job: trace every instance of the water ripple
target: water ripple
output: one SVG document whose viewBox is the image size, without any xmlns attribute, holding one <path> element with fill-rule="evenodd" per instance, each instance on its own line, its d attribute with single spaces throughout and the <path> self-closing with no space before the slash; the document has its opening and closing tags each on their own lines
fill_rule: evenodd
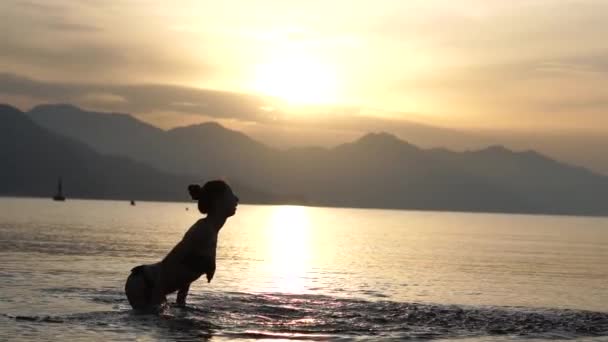
<svg viewBox="0 0 608 342">
<path fill-rule="evenodd" d="M 189 308 L 169 307 L 162 315 L 136 315 L 129 310 L 121 291 L 105 289 L 98 290 L 72 287 L 45 289 L 49 293 L 63 293 L 81 297 L 96 302 L 111 304 L 119 309 L 113 311 L 84 313 L 60 316 L 28 316 L 4 314 L 7 318 L 32 324 L 67 324 L 84 326 L 90 329 L 114 329 L 126 331 L 160 329 L 163 336 L 224 336 L 228 338 L 271 338 L 317 340 L 355 338 L 428 339 L 499 336 L 517 338 L 564 338 L 569 339 L 594 336 L 608 336 L 608 313 L 576 310 L 554 309 L 536 309 L 516 307 L 489 307 L 427 304 L 386 301 L 372 301 L 338 298 L 319 295 L 293 295 L 274 293 L 262 294 L 205 292 L 191 295 Z"/>
</svg>

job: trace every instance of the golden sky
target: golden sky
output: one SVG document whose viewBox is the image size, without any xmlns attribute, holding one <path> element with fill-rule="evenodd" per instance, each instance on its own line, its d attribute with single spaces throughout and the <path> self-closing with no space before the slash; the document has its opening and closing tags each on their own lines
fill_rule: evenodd
<svg viewBox="0 0 608 342">
<path fill-rule="evenodd" d="M 388 130 L 401 120 L 451 128 L 608 135 L 608 0 L 357 0 L 307 1 L 259 0 L 254 1 L 150 0 L 81 1 L 3 0 L 0 5 L 0 99 L 26 107 L 42 102 L 69 102 L 89 108 L 131 112 L 154 123 L 168 127 L 200 120 L 219 119 L 239 128 L 255 126 L 258 131 L 277 118 L 310 124 L 300 132 L 304 141 L 309 133 L 323 142 L 323 132 L 335 138 L 342 127 L 335 123 L 322 132 L 314 126 L 315 120 L 344 122 L 355 118 L 348 131 L 364 131 L 369 127 Z"/>
</svg>

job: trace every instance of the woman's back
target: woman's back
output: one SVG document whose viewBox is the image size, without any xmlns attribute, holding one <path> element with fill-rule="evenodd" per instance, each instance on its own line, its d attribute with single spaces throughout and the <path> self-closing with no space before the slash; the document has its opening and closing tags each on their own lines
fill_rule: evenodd
<svg viewBox="0 0 608 342">
<path fill-rule="evenodd" d="M 217 244 L 217 232 L 205 222 L 205 219 L 200 219 L 192 226 L 188 230 L 184 235 L 181 241 L 177 243 L 174 247 L 163 259 L 161 263 L 173 265 L 174 264 L 183 262 L 184 258 L 193 255 L 197 255 L 211 257 L 215 257 Z"/>
</svg>

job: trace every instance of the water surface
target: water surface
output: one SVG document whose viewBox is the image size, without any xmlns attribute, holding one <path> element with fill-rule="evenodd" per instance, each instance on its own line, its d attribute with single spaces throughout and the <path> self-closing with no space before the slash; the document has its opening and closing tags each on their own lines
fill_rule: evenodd
<svg viewBox="0 0 608 342">
<path fill-rule="evenodd" d="M 597 218 L 455 213 L 243 205 L 220 232 L 217 271 L 211 285 L 201 280 L 192 285 L 188 309 L 171 308 L 160 316 L 132 314 L 122 291 L 127 274 L 134 265 L 158 261 L 199 217 L 194 204 L 141 202 L 131 207 L 128 202 L 71 200 L 61 203 L 40 199 L 0 198 L 0 334 L 12 339 L 109 340 L 293 339 L 305 340 L 350 339 L 398 339 L 525 340 L 562 339 L 608 341 L 608 218 Z"/>
</svg>

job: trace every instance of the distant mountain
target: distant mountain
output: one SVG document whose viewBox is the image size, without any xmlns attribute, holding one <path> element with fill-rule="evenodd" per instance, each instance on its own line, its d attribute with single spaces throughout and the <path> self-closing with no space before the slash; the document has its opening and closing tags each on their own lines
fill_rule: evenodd
<svg viewBox="0 0 608 342">
<path fill-rule="evenodd" d="M 130 116 L 82 111 L 74 107 L 47 105 L 34 108 L 28 115 L 38 123 L 57 133 L 79 140 L 101 152 L 115 154 L 146 162 L 166 172 L 195 174 L 207 177 L 223 176 L 242 181 L 269 192 L 301 195 L 300 200 L 306 203 L 333 206 L 500 212 L 598 215 L 608 215 L 608 177 L 595 174 L 585 169 L 557 162 L 533 151 L 514 152 L 500 146 L 492 146 L 479 151 L 455 152 L 443 149 L 421 149 L 386 133 L 370 133 L 353 142 L 330 148 L 298 148 L 285 151 L 272 149 L 238 132 L 226 129 L 215 122 L 163 131 L 140 122 Z"/>
<path fill-rule="evenodd" d="M 159 171 L 140 162 L 135 162 L 125 157 L 102 155 L 82 143 L 50 132 L 36 124 L 16 108 L 0 104 L 0 158 L 4 166 L 0 169 L 0 195 L 31 196 L 51 197 L 55 191 L 58 177 L 63 177 L 65 194 L 69 197 L 86 198 L 152 200 L 188 200 L 187 184 L 203 180 L 194 176 L 179 176 Z M 232 185 L 246 202 L 272 202 L 276 200 L 274 196 L 255 190 L 237 183 Z M 143 127 L 136 121 L 127 116 L 122 116 L 119 122 L 132 127 Z"/>
<path fill-rule="evenodd" d="M 127 114 L 117 113 L 108 113 L 101 115 L 100 113 L 85 111 L 68 104 L 59 105 L 43 105 L 35 107 L 26 114 L 39 125 L 55 133 L 83 142 L 102 154 L 119 155 L 130 157 L 137 156 L 137 160 L 148 162 L 160 153 L 161 148 L 166 145 L 164 138 L 164 131 L 151 125 L 142 122 Z"/>
<path fill-rule="evenodd" d="M 216 123 L 207 123 L 164 131 L 140 121 L 127 114 L 84 111 L 72 105 L 59 104 L 61 105 L 39 105 L 26 113 L 33 121 L 53 132 L 79 141 L 86 144 L 101 153 L 124 156 L 144 162 L 166 172 L 193 174 L 203 177 L 224 177 L 235 176 L 224 171 L 227 169 L 235 169 L 244 164 L 252 165 L 273 153 L 270 149 L 239 132 L 228 130 Z"/>
</svg>

